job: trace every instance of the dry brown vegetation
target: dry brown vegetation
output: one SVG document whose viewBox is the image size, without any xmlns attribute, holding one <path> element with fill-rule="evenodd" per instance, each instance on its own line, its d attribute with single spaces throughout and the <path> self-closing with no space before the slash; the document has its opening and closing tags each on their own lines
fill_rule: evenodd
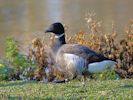
<svg viewBox="0 0 133 100">
<path fill-rule="evenodd" d="M 41 39 L 37 38 L 36 38 L 32 40 L 32 45 L 30 49 L 29 47 L 29 60 L 30 58 L 33 62 L 34 60 L 37 65 L 36 69 L 34 73 L 36 80 L 42 80 L 43 76 L 45 76 L 44 70 L 46 67 L 47 63 L 46 59 L 47 57 L 45 51 L 44 45 L 42 44 Z"/>
<path fill-rule="evenodd" d="M 100 23 L 101 22 L 96 20 L 95 15 L 89 15 L 84 19 L 86 19 L 89 30 L 90 28 L 90 33 L 80 32 L 79 32 L 72 37 L 69 37 L 68 40 L 69 43 L 77 43 L 85 45 L 89 47 L 97 52 L 101 53 L 106 56 L 106 57 L 111 58 L 117 61 L 118 63 L 115 69 L 116 72 L 120 77 L 125 78 L 133 78 L 133 20 L 130 20 L 128 27 L 125 31 L 125 37 L 119 41 L 117 40 L 120 34 L 116 32 L 114 23 L 112 23 L 112 32 L 108 34 L 101 33 L 103 34 L 101 35 L 99 35 L 100 31 L 100 27 L 101 27 Z M 87 39 L 85 38 L 88 37 Z"/>
</svg>

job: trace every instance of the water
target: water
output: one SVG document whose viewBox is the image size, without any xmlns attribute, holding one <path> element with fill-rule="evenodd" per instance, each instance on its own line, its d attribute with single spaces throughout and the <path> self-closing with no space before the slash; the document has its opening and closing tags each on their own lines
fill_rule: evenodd
<svg viewBox="0 0 133 100">
<path fill-rule="evenodd" d="M 102 29 L 105 33 L 111 31 L 111 26 L 112 20 L 117 24 L 116 29 L 120 34 L 124 34 L 124 29 L 126 24 L 127 25 L 129 20 L 133 18 L 133 12 L 132 14 L 133 5 L 132 7 L 133 1 L 133 0 L 0 0 L 0 51 L 0 55 L 3 55 L 4 51 L 4 46 L 5 40 L 7 36 L 12 36 L 17 40 L 18 40 L 22 48 L 22 49 L 26 50 L 28 45 L 34 37 L 38 37 L 43 38 L 47 41 L 48 35 L 44 34 L 43 32 L 46 27 L 52 23 L 55 22 L 59 21 L 64 23 L 65 24 L 69 27 L 67 31 L 65 32 L 70 35 L 71 35 L 81 30 L 88 31 L 89 31 L 86 25 L 86 21 L 84 20 L 85 16 L 86 13 L 91 12 L 95 12 L 97 16 L 98 20 L 102 20 L 103 29 Z"/>
</svg>

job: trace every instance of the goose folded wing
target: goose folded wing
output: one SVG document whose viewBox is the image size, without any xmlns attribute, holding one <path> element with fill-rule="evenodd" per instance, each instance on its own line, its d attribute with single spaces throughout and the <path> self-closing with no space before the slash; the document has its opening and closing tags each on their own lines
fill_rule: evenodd
<svg viewBox="0 0 133 100">
<path fill-rule="evenodd" d="M 98 62 L 105 60 L 109 60 L 109 59 L 105 57 L 101 54 L 97 53 L 93 51 L 87 47 L 82 45 L 76 44 L 71 44 L 73 45 L 69 44 L 64 45 L 61 49 L 60 47 L 60 53 L 61 51 L 63 55 L 64 53 L 67 54 L 65 53 L 72 54 L 73 54 L 83 58 L 84 59 L 89 63 Z"/>
</svg>

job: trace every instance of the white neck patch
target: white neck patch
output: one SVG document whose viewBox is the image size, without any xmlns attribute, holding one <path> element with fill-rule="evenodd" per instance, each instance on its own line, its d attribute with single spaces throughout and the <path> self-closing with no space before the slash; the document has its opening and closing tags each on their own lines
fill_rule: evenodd
<svg viewBox="0 0 133 100">
<path fill-rule="evenodd" d="M 55 35 L 55 38 L 60 38 L 66 34 L 64 33 L 60 35 Z"/>
</svg>

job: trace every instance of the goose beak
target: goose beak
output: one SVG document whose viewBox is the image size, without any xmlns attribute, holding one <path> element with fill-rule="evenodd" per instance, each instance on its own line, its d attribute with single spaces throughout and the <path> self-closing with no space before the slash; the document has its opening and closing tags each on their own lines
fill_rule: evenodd
<svg viewBox="0 0 133 100">
<path fill-rule="evenodd" d="M 51 31 L 49 28 L 45 30 L 44 33 L 52 32 Z"/>
<path fill-rule="evenodd" d="M 48 26 L 44 32 L 46 33 L 51 32 L 53 32 L 53 30 L 54 30 L 52 26 L 49 26 L 49 28 Z"/>
</svg>

